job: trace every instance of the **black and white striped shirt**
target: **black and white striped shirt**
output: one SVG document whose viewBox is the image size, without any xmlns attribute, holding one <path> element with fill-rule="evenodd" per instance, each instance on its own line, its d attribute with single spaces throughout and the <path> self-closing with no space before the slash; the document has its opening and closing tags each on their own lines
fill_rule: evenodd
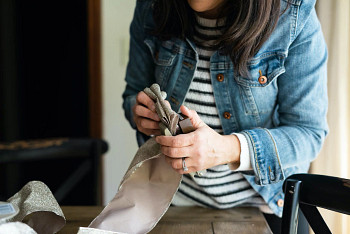
<svg viewBox="0 0 350 234">
<path fill-rule="evenodd" d="M 266 204 L 256 191 L 250 185 L 240 172 L 231 170 L 228 165 L 221 165 L 208 169 L 205 175 L 200 177 L 196 176 L 193 178 L 188 175 L 184 175 L 183 180 L 173 200 L 173 205 L 178 206 L 190 206 L 197 205 L 207 207 L 224 209 L 240 205 L 257 206 L 269 210 Z M 221 30 L 223 25 L 222 19 L 217 25 L 217 20 L 209 19 L 205 19 L 197 16 L 197 23 L 195 27 L 195 38 L 197 50 L 199 57 L 193 80 L 190 85 L 189 91 L 186 95 L 184 105 L 191 109 L 196 110 L 201 119 L 210 127 L 220 134 L 224 133 L 223 132 L 221 123 L 216 106 L 210 75 L 210 59 L 215 51 L 212 46 L 216 40 L 222 34 Z"/>
</svg>

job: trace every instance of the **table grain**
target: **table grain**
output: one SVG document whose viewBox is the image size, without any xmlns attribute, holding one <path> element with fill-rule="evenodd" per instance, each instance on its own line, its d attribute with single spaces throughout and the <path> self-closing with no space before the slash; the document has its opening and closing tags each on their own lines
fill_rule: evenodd
<svg viewBox="0 0 350 234">
<path fill-rule="evenodd" d="M 187 233 L 191 234 L 196 233 L 207 234 L 227 234 L 231 233 L 248 234 L 270 234 L 272 233 L 259 209 L 250 207 L 242 207 L 220 210 L 197 207 L 169 207 L 169 209 L 162 218 L 154 229 L 149 233 L 154 234 L 170 234 Z M 67 223 L 63 229 L 58 233 L 63 234 L 68 234 L 77 233 L 79 227 L 87 227 L 92 220 L 102 211 L 103 207 L 97 206 L 63 206 L 62 209 L 66 217 Z"/>
</svg>

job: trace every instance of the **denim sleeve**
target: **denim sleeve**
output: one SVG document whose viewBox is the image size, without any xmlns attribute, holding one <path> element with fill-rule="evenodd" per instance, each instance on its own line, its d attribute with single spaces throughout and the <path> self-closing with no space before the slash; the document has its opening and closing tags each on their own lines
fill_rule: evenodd
<svg viewBox="0 0 350 234">
<path fill-rule="evenodd" d="M 124 92 L 122 96 L 123 98 L 123 107 L 125 114 L 125 116 L 130 123 L 132 128 L 136 129 L 136 126 L 133 120 L 132 108 L 136 102 L 136 95 L 146 87 L 148 87 L 155 82 L 154 73 L 154 66 L 152 54 L 144 42 L 146 35 L 144 24 L 146 20 L 146 17 L 149 17 L 151 13 L 151 7 L 150 5 L 152 1 L 145 1 L 137 0 L 136 7 L 134 13 L 133 19 L 130 28 L 130 39 L 129 60 L 127 68 L 125 80 L 126 82 L 126 87 Z"/>
<path fill-rule="evenodd" d="M 289 47 L 288 56 L 285 61 L 285 70 L 287 71 L 278 78 L 277 120 L 278 124 L 276 128 L 270 129 L 260 128 L 244 131 L 242 132 L 248 140 L 251 162 L 254 171 L 256 184 L 265 185 L 275 183 L 284 180 L 286 169 L 293 167 L 298 168 L 307 168 L 312 160 L 316 157 L 320 150 L 328 130 L 326 116 L 328 104 L 327 93 L 327 50 L 319 22 L 317 18 L 315 10 L 313 9 L 303 27 Z"/>
</svg>

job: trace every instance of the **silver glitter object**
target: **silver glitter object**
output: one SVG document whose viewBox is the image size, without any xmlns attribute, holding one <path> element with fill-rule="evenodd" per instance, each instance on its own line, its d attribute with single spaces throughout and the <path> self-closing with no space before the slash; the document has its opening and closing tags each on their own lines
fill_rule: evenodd
<svg viewBox="0 0 350 234">
<path fill-rule="evenodd" d="M 6 201 L 11 203 L 19 208 L 19 213 L 15 216 L 6 222 L 12 222 L 21 221 L 25 220 L 28 225 L 33 228 L 36 232 L 41 233 L 55 233 L 59 231 L 64 226 L 66 221 L 63 213 L 60 207 L 49 188 L 43 183 L 38 181 L 31 181 L 24 186 L 20 191 Z"/>
</svg>

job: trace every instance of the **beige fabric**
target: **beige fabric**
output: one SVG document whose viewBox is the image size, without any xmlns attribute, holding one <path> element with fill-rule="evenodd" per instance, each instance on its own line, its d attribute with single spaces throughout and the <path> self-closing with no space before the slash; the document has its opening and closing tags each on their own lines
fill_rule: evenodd
<svg viewBox="0 0 350 234">
<path fill-rule="evenodd" d="M 172 169 L 170 165 L 165 161 L 164 157 L 160 152 L 160 148 L 153 137 L 139 149 L 122 181 L 117 194 L 101 213 L 89 226 L 89 233 L 95 233 L 92 229 L 99 229 L 121 233 L 147 233 L 155 226 L 167 210 L 177 190 L 183 176 Z M 78 233 L 87 233 L 87 228 Z M 104 232 L 95 232 L 99 234 Z"/>
<path fill-rule="evenodd" d="M 153 229 L 160 219 L 168 209 L 174 196 L 177 191 L 183 176 L 176 172 L 165 160 L 160 150 L 160 146 L 155 140 L 155 138 L 151 138 L 145 144 L 140 147 L 122 180 L 118 192 L 113 199 L 105 208 L 97 218 L 92 221 L 88 228 L 81 228 L 78 233 L 104 233 L 102 230 L 118 233 L 146 233 Z M 179 121 L 178 115 L 165 102 L 166 93 L 161 91 L 158 84 L 154 84 L 149 88 L 145 88 L 144 92 L 155 102 L 156 111 L 161 121 L 160 126 L 163 135 L 176 135 L 176 127 Z"/>
<path fill-rule="evenodd" d="M 311 172 L 313 173 L 329 175 L 346 178 L 350 178 L 350 157 L 349 153 L 350 127 L 350 116 L 349 112 L 350 106 L 350 29 L 350 0 L 319 0 L 317 4 L 317 12 L 321 23 L 328 47 L 329 52 L 328 71 L 328 87 L 329 105 L 328 120 L 330 131 L 321 153 L 315 162 L 312 163 Z M 328 225 L 333 233 L 341 233 L 345 234 L 350 233 L 350 216 L 344 215 L 330 211 L 322 210 L 321 212 Z"/>
</svg>

